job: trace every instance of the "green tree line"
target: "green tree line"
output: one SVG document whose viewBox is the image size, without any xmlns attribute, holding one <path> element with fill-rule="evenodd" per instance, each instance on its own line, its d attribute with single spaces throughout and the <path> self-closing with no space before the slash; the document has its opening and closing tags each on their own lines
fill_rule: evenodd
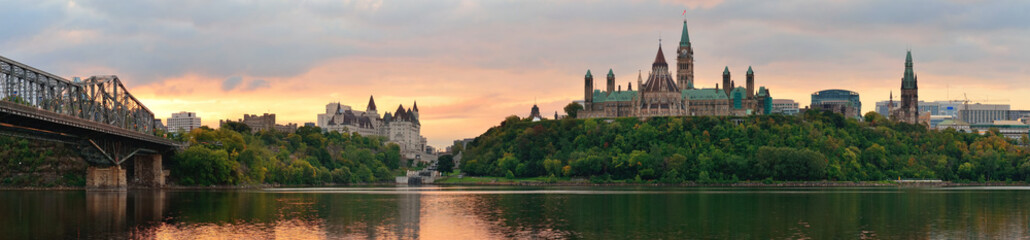
<svg viewBox="0 0 1030 240">
<path fill-rule="evenodd" d="M 368 183 L 393 180 L 393 171 L 400 168 L 400 160 L 399 145 L 391 143 L 387 144 L 385 138 L 374 136 L 362 136 L 358 134 L 342 134 L 338 132 L 324 132 L 316 127 L 301 127 L 291 134 L 277 131 L 262 131 L 251 133 L 250 128 L 238 122 L 231 122 L 216 130 L 205 127 L 195 129 L 184 136 L 189 141 L 189 147 L 184 151 L 173 155 L 171 163 L 171 176 L 181 185 L 230 185 L 267 183 L 280 184 Z"/>
<path fill-rule="evenodd" d="M 459 169 L 469 175 L 531 177 L 549 176 L 564 177 L 582 177 L 600 181 L 617 180 L 676 183 L 690 181 L 706 183 L 752 180 L 805 180 L 872 181 L 896 179 L 938 179 L 954 181 L 1030 181 L 1030 155 L 1027 148 L 993 131 L 984 134 L 964 133 L 953 130 L 929 130 L 924 126 L 889 121 L 874 112 L 867 113 L 863 122 L 829 112 L 809 111 L 799 116 L 768 115 L 744 117 L 656 117 L 643 120 L 636 118 L 594 119 L 567 119 L 533 122 L 512 116 L 475 139 L 465 150 Z"/>
</svg>

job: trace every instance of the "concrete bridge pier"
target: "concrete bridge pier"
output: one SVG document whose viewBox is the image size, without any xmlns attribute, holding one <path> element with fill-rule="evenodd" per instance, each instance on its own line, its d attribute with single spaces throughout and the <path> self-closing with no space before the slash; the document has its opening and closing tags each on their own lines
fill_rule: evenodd
<svg viewBox="0 0 1030 240">
<path fill-rule="evenodd" d="M 86 181 L 86 188 L 89 190 L 125 190 L 127 185 L 125 170 L 119 166 L 99 167 L 91 166 L 87 168 Z"/>
<path fill-rule="evenodd" d="M 132 183 L 136 186 L 155 188 L 162 188 L 165 184 L 165 180 L 169 173 L 169 171 L 163 169 L 162 164 L 162 155 L 158 154 L 150 154 L 148 155 L 138 155 L 134 157 L 133 168 L 133 176 Z"/>
<path fill-rule="evenodd" d="M 130 183 L 134 186 L 150 188 L 162 188 L 165 184 L 165 180 L 170 172 L 162 168 L 162 155 L 158 154 L 147 154 L 132 156 L 131 175 L 127 175 L 126 169 L 123 169 L 121 165 L 102 167 L 92 166 L 87 168 L 86 184 L 86 188 L 90 190 L 125 190 Z"/>
</svg>

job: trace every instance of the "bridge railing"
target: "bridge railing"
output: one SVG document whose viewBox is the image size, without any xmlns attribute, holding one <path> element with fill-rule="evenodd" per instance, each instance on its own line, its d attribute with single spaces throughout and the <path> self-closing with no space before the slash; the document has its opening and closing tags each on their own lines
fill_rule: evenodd
<svg viewBox="0 0 1030 240">
<path fill-rule="evenodd" d="M 146 134 L 154 134 L 154 114 L 126 90 L 118 76 L 94 76 L 79 82 L 74 82 L 18 62 L 0 56 L 0 99 L 17 102 L 48 111 L 106 124 Z"/>
</svg>

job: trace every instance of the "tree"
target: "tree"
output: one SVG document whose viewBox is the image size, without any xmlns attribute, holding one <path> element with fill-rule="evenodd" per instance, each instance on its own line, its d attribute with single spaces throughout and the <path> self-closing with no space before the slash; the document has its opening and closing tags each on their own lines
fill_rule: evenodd
<svg viewBox="0 0 1030 240">
<path fill-rule="evenodd" d="M 174 156 L 176 165 L 172 167 L 173 176 L 178 176 L 182 185 L 197 185 L 230 184 L 235 182 L 230 177 L 236 165 L 234 161 L 230 161 L 228 154 L 225 150 L 214 150 L 198 145 L 193 145 L 183 152 Z"/>
<path fill-rule="evenodd" d="M 238 121 L 233 121 L 229 120 L 231 121 L 226 121 L 219 127 L 221 128 L 231 130 L 240 133 L 251 133 L 252 130 L 250 126 Z"/>
<path fill-rule="evenodd" d="M 569 118 L 577 118 L 577 115 L 579 111 L 584 109 L 584 107 L 578 103 L 574 102 L 571 102 L 563 108 Z"/>
<path fill-rule="evenodd" d="M 879 125 L 887 123 L 888 121 L 885 117 L 874 111 L 870 111 L 864 115 L 864 118 L 866 122 L 874 125 Z"/>
<path fill-rule="evenodd" d="M 437 163 L 437 170 L 443 173 L 448 173 L 453 171 L 454 164 L 453 157 L 452 155 L 443 155 L 438 158 Z"/>
</svg>

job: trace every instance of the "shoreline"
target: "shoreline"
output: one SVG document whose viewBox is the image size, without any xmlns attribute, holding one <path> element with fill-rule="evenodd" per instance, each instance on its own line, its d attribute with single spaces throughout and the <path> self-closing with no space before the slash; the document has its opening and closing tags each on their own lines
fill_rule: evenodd
<svg viewBox="0 0 1030 240">
<path fill-rule="evenodd" d="M 983 183 L 975 182 L 966 183 L 946 182 L 922 182 L 918 183 L 888 182 L 852 182 L 830 181 L 811 181 L 764 183 L 760 182 L 716 183 L 681 183 L 677 184 L 655 183 L 594 183 L 586 181 L 566 181 L 550 183 L 540 182 L 498 181 L 494 182 L 470 182 L 448 183 L 436 183 L 420 185 L 411 185 L 391 183 L 347 184 L 301 185 L 291 185 L 269 184 L 232 186 L 228 185 L 218 186 L 167 186 L 159 188 L 129 187 L 123 190 L 195 190 L 199 191 L 218 190 L 248 190 L 270 188 L 308 188 L 331 187 L 357 187 L 380 186 L 533 186 L 537 187 L 554 186 L 628 186 L 651 187 L 762 187 L 775 188 L 806 187 L 964 187 L 987 186 L 1030 186 L 1030 183 L 1022 182 L 987 182 Z M 52 187 L 21 187 L 1 186 L 0 191 L 73 191 L 90 190 L 85 187 L 70 187 L 66 186 Z M 108 191 L 111 189 L 97 189 L 101 191 Z"/>
<path fill-rule="evenodd" d="M 676 184 L 656 183 L 602 183 L 580 182 L 561 182 L 553 183 L 531 182 L 474 182 L 452 183 L 435 183 L 426 185 L 453 186 L 632 186 L 655 187 L 768 187 L 772 188 L 783 187 L 956 187 L 979 186 L 1030 186 L 1030 184 L 1023 182 L 1014 182 L 1010 183 L 1002 182 L 972 183 L 938 182 L 940 183 L 908 183 L 886 182 L 831 182 L 787 182 L 773 183 L 749 182 L 727 183 L 680 183 Z"/>
</svg>

